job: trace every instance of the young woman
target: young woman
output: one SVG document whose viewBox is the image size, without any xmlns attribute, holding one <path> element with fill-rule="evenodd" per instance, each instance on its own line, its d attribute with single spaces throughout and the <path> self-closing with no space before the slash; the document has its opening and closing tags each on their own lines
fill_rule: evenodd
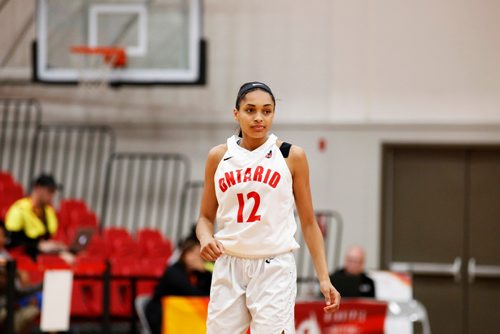
<svg viewBox="0 0 500 334">
<path fill-rule="evenodd" d="M 249 325 L 253 334 L 294 333 L 294 308 L 296 292 L 296 268 L 292 251 L 299 247 L 294 238 L 296 227 L 293 208 L 295 203 L 300 217 L 302 232 L 312 257 L 322 293 L 326 300 L 325 312 L 335 312 L 339 307 L 340 295 L 330 282 L 324 251 L 324 242 L 314 215 L 310 190 L 308 164 L 305 153 L 300 147 L 283 142 L 270 132 L 275 112 L 275 98 L 270 88 L 261 82 L 251 82 L 243 85 L 239 90 L 233 112 L 234 118 L 240 125 L 240 136 L 231 136 L 225 144 L 219 145 L 210 150 L 206 164 L 205 184 L 197 230 L 197 235 L 201 244 L 201 255 L 205 260 L 216 261 L 213 274 L 207 324 L 207 334 L 232 334 L 245 333 Z M 218 232 L 214 235 L 214 221 L 218 223 Z"/>
<path fill-rule="evenodd" d="M 161 301 L 164 296 L 208 296 L 210 291 L 211 273 L 206 270 L 204 262 L 200 256 L 200 245 L 197 239 L 193 235 L 186 238 L 180 245 L 180 256 L 178 261 L 166 269 L 155 288 L 152 299 L 146 305 L 145 312 L 152 334 L 161 334 L 162 322 L 162 306 Z"/>
</svg>

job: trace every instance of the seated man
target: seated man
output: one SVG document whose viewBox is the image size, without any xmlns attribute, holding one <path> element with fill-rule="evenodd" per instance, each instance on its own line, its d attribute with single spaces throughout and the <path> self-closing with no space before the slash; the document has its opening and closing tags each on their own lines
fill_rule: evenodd
<svg viewBox="0 0 500 334">
<path fill-rule="evenodd" d="M 342 297 L 353 298 L 359 297 L 364 298 L 375 298 L 375 288 L 374 281 L 365 274 L 364 270 L 365 258 L 365 254 L 362 248 L 358 246 L 353 246 L 348 249 L 345 258 L 345 263 L 343 268 L 330 275 L 330 279 L 332 283 L 339 291 Z"/>
<path fill-rule="evenodd" d="M 62 251 L 66 249 L 65 245 L 59 242 L 49 239 L 56 234 L 58 223 L 55 211 L 51 205 L 53 197 L 58 187 L 53 177 L 49 175 L 41 174 L 33 183 L 33 189 L 30 196 L 17 201 L 8 209 L 5 219 L 5 226 L 10 235 L 10 247 L 22 246 L 27 254 L 35 260 L 40 252 L 46 253 Z"/>
<path fill-rule="evenodd" d="M 156 287 L 152 298 L 145 308 L 146 317 L 153 334 L 160 334 L 162 325 L 162 312 L 161 299 L 165 296 L 209 296 L 212 275 L 206 268 L 206 266 L 200 254 L 200 245 L 197 239 L 189 236 L 180 246 L 180 258 L 176 263 L 167 268 Z"/>
</svg>

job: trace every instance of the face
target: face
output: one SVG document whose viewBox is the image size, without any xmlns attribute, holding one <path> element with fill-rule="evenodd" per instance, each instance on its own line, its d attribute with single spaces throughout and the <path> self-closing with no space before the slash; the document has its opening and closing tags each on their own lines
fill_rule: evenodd
<svg viewBox="0 0 500 334">
<path fill-rule="evenodd" d="M 41 205 L 52 205 L 53 198 L 55 194 L 55 190 L 45 187 L 36 187 L 33 191 L 34 194 L 38 199 Z"/>
<path fill-rule="evenodd" d="M 240 102 L 240 106 L 239 110 L 235 108 L 233 112 L 235 120 L 239 123 L 244 136 L 256 139 L 266 138 L 273 122 L 275 105 L 269 93 L 260 90 L 256 90 L 248 93 Z"/>
<path fill-rule="evenodd" d="M 346 272 L 352 275 L 358 275 L 364 272 L 364 253 L 362 249 L 356 247 L 351 249 L 347 252 L 345 259 L 345 268 Z"/>
<path fill-rule="evenodd" d="M 183 257 L 183 260 L 186 267 L 189 271 L 204 271 L 204 262 L 200 254 L 200 247 L 201 246 L 197 245 L 186 251 Z"/>
</svg>

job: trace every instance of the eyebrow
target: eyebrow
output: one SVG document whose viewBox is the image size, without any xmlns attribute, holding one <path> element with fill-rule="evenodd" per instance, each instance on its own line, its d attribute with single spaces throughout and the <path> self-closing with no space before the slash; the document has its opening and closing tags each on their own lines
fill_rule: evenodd
<svg viewBox="0 0 500 334">
<path fill-rule="evenodd" d="M 246 106 L 256 107 L 255 106 L 257 105 L 251 104 L 246 104 Z M 263 105 L 264 107 L 268 106 L 272 106 L 272 104 L 267 104 Z"/>
</svg>

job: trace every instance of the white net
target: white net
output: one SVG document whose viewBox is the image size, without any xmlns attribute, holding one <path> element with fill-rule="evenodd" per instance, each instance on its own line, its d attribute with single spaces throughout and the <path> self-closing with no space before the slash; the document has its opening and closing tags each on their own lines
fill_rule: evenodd
<svg viewBox="0 0 500 334">
<path fill-rule="evenodd" d="M 77 69 L 79 86 L 83 92 L 88 91 L 96 91 L 108 89 L 110 82 L 111 84 L 112 73 L 118 71 L 126 66 L 126 57 L 124 49 L 114 48 L 99 48 L 75 47 L 71 50 L 72 55 L 71 59 L 73 67 Z"/>
</svg>

